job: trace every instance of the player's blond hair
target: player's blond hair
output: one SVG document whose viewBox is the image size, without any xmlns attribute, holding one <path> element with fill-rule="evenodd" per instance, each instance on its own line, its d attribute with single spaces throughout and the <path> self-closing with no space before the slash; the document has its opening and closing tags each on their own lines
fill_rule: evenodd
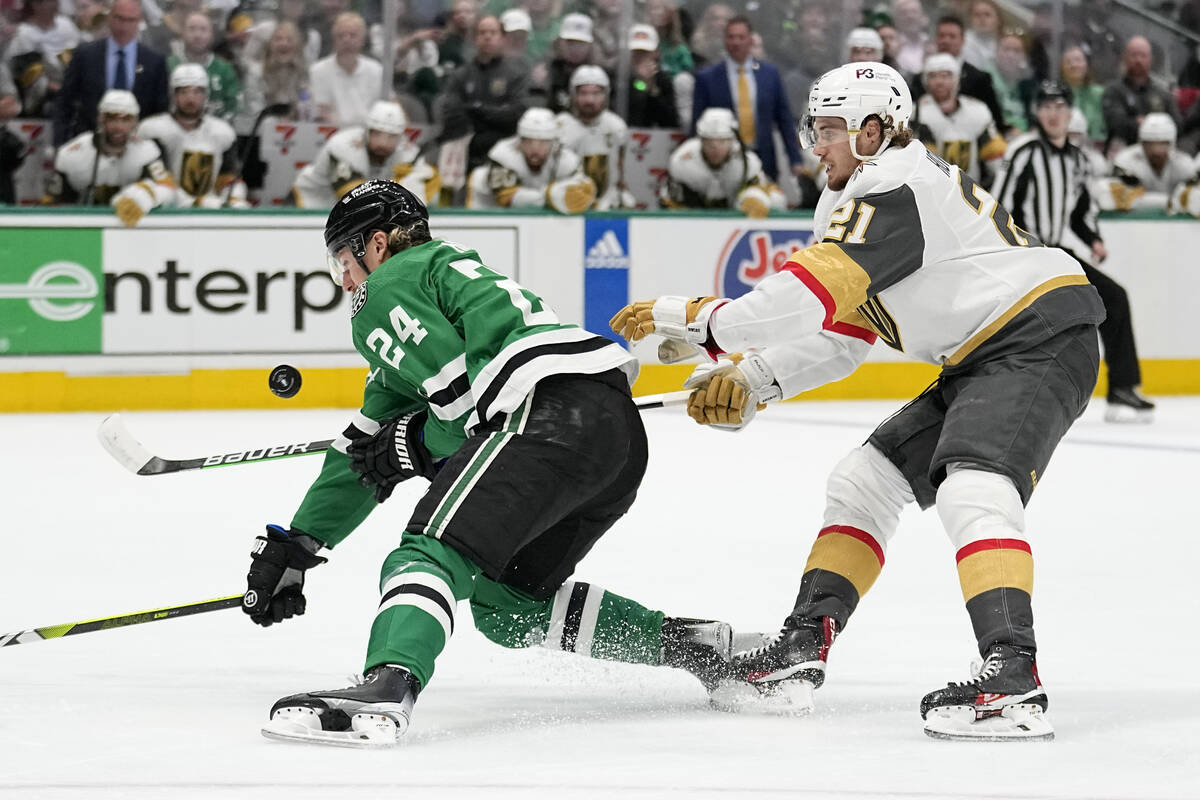
<svg viewBox="0 0 1200 800">
<path fill-rule="evenodd" d="M 387 236 L 387 244 L 390 254 L 394 255 L 409 248 L 431 241 L 432 237 L 429 232 L 427 223 L 423 220 L 417 220 L 406 226 L 396 226 Z"/>
</svg>

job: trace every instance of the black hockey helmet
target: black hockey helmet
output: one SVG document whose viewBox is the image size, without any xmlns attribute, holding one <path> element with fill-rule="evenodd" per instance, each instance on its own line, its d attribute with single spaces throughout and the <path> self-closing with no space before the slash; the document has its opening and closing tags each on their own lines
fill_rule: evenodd
<svg viewBox="0 0 1200 800">
<path fill-rule="evenodd" d="M 338 253 L 348 246 L 356 260 L 366 270 L 363 260 L 366 251 L 365 242 L 374 231 L 390 232 L 395 228 L 419 221 L 428 222 L 428 211 L 424 203 L 406 188 L 392 181 L 375 179 L 367 181 L 351 190 L 336 203 L 330 213 L 325 226 L 325 241 L 331 274 L 336 283 L 341 284 L 342 266 L 337 257 Z"/>
<path fill-rule="evenodd" d="M 1060 100 L 1068 106 L 1073 106 L 1073 91 L 1067 84 L 1057 81 L 1048 80 L 1040 83 L 1035 91 L 1034 104 L 1035 109 L 1047 102 Z"/>
</svg>

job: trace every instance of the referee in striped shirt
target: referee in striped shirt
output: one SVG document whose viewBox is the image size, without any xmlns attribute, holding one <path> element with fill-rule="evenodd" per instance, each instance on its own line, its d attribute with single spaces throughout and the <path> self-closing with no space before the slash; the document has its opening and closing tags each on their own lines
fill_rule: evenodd
<svg viewBox="0 0 1200 800">
<path fill-rule="evenodd" d="M 1036 235 L 1045 245 L 1059 247 L 1077 259 L 1102 298 L 1108 318 L 1099 326 L 1108 371 L 1107 420 L 1113 422 L 1151 421 L 1155 405 L 1139 393 L 1141 378 L 1126 289 L 1093 265 L 1105 261 L 1107 252 L 1097 227 L 1095 208 L 1087 188 L 1088 168 L 1084 154 L 1066 139 L 1073 99 L 1071 88 L 1055 81 L 1042 82 L 1035 95 L 1036 129 L 1011 141 L 992 190 L 1019 227 Z"/>
</svg>

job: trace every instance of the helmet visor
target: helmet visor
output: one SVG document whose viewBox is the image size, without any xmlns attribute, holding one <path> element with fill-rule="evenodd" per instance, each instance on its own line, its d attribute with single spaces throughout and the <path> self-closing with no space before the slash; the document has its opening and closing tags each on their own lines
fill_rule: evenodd
<svg viewBox="0 0 1200 800">
<path fill-rule="evenodd" d="M 328 246 L 326 253 L 327 265 L 332 279 L 336 285 L 343 286 L 345 273 L 365 252 L 362 234 L 356 234 L 346 239 L 338 240 Z"/>
<path fill-rule="evenodd" d="M 818 117 L 805 113 L 798 124 L 797 135 L 801 146 L 805 149 L 811 149 L 819 145 L 826 146 L 833 145 L 849 140 L 850 132 L 844 120 L 839 117 L 822 116 Z"/>
</svg>

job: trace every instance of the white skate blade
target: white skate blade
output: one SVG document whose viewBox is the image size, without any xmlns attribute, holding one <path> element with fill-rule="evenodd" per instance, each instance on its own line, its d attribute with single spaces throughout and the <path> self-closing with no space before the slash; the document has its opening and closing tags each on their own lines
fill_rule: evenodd
<svg viewBox="0 0 1200 800">
<path fill-rule="evenodd" d="M 1106 407 L 1104 418 L 1106 422 L 1121 424 L 1151 424 L 1154 419 L 1154 410 L 1140 410 L 1128 406 L 1116 404 L 1110 404 Z"/>
<path fill-rule="evenodd" d="M 814 707 L 812 683 L 805 681 L 781 681 L 767 694 L 749 683 L 738 681 L 723 681 L 709 693 L 710 705 L 718 710 L 734 713 L 781 716 L 802 716 L 811 713 Z"/>
<path fill-rule="evenodd" d="M 1040 706 L 1029 704 L 1016 704 L 1005 708 L 1001 715 L 977 721 L 975 709 L 969 706 L 955 706 L 931 710 L 926 717 L 924 730 L 927 735 L 936 739 L 955 741 L 1051 741 L 1054 737 L 1054 730 L 1046 718 Z"/>
<path fill-rule="evenodd" d="M 308 708 L 284 708 L 277 711 L 271 720 L 260 729 L 264 737 L 281 741 L 299 742 L 365 749 L 378 749 L 396 746 L 408 727 L 408 720 L 401 715 L 398 719 L 388 715 L 378 714 L 356 714 L 351 719 L 351 729 L 347 731 L 329 731 L 321 729 L 319 717 Z"/>
</svg>

